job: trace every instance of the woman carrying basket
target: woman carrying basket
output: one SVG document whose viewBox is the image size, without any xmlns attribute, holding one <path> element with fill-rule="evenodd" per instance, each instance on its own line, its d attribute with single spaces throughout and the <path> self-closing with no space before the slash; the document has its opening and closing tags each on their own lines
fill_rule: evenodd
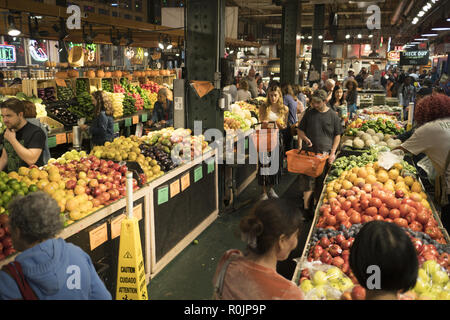
<svg viewBox="0 0 450 320">
<path fill-rule="evenodd" d="M 335 111 L 329 108 L 326 103 L 327 95 L 324 90 L 318 90 L 313 93 L 311 104 L 311 108 L 308 109 L 298 126 L 298 137 L 304 142 L 303 149 L 317 153 L 329 153 L 328 164 L 332 164 L 335 159 L 335 154 L 339 145 L 341 135 L 343 131 L 340 120 Z M 299 175 L 300 185 L 300 189 L 303 193 L 304 209 L 311 218 L 314 205 L 311 204 L 312 195 L 314 194 L 315 203 L 317 202 L 322 190 L 324 179 L 330 165 L 326 165 L 322 174 L 315 178 L 302 174 Z"/>
<path fill-rule="evenodd" d="M 281 176 L 281 171 L 283 163 L 284 151 L 282 134 L 278 134 L 278 146 L 270 152 L 260 151 L 258 159 L 258 184 L 263 187 L 263 194 L 260 200 L 267 200 L 269 197 L 274 198 L 278 198 L 278 196 L 273 189 L 273 186 L 279 183 Z M 273 86 L 268 89 L 266 102 L 259 108 L 259 119 L 262 124 L 262 129 L 267 129 L 269 126 L 269 122 L 275 123 L 277 128 L 281 131 L 286 129 L 287 125 L 287 120 L 289 112 L 289 108 L 283 104 L 283 96 L 279 86 Z M 261 170 L 264 169 L 273 168 L 273 164 L 269 163 L 271 159 L 277 159 L 276 173 L 272 174 L 266 174 Z M 265 159 L 264 164 L 261 162 L 261 158 Z M 278 160 L 274 153 L 274 152 L 278 153 Z"/>
</svg>

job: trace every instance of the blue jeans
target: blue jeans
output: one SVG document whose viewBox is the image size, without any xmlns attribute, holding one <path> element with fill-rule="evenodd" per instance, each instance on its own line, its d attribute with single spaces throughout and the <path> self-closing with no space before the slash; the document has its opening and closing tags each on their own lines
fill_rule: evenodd
<svg viewBox="0 0 450 320">
<path fill-rule="evenodd" d="M 356 113 L 357 108 L 356 104 L 352 104 L 348 106 L 349 119 L 352 119 L 353 117 Z"/>
</svg>

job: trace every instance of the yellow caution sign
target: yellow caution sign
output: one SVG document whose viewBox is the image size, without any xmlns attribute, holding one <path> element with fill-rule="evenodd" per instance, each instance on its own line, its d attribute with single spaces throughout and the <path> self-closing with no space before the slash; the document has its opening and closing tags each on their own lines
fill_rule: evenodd
<svg viewBox="0 0 450 320">
<path fill-rule="evenodd" d="M 147 287 L 145 277 L 145 271 L 141 245 L 139 227 L 137 218 L 133 217 L 123 219 L 121 224 L 118 269 L 116 296 L 116 300 L 148 300 Z"/>
</svg>

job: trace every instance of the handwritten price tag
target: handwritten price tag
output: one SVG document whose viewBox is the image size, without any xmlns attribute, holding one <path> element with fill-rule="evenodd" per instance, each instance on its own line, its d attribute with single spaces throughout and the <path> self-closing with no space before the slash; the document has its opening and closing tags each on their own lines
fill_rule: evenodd
<svg viewBox="0 0 450 320">
<path fill-rule="evenodd" d="M 139 121 L 139 116 L 133 116 L 132 118 L 132 122 L 133 124 L 137 124 Z"/>
<path fill-rule="evenodd" d="M 56 143 L 57 145 L 61 144 L 65 144 L 67 142 L 67 138 L 65 133 L 60 133 L 62 134 L 57 134 L 56 137 Z"/>
</svg>

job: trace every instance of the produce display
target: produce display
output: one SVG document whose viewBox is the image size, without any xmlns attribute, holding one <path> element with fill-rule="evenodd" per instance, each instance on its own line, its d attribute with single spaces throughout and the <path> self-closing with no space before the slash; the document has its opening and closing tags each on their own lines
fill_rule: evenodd
<svg viewBox="0 0 450 320">
<path fill-rule="evenodd" d="M 356 112 L 361 112 L 368 115 L 383 115 L 392 116 L 396 118 L 398 118 L 400 115 L 402 111 L 402 107 L 396 107 L 385 105 L 381 105 L 379 106 L 375 106 L 367 108 L 361 109 L 363 110 L 359 110 Z"/>
<path fill-rule="evenodd" d="M 110 81 L 106 79 L 102 79 L 102 90 L 105 91 L 110 92 L 114 92 L 113 88 L 111 84 L 111 81 Z"/>
<path fill-rule="evenodd" d="M 68 110 L 81 118 L 86 118 L 87 122 L 93 120 L 94 116 L 94 106 L 92 102 L 92 97 L 89 93 L 85 91 L 77 95 L 77 102 L 79 103 L 70 106 Z"/>
<path fill-rule="evenodd" d="M 119 118 L 123 116 L 123 106 L 124 94 L 122 93 L 111 93 L 112 103 L 114 112 L 113 115 L 114 118 Z"/>
<path fill-rule="evenodd" d="M 135 105 L 136 101 L 132 96 L 128 94 L 124 94 L 124 98 L 122 103 L 123 107 L 123 116 L 126 116 L 131 115 L 137 112 Z"/>
<path fill-rule="evenodd" d="M 42 99 L 44 101 L 48 102 L 52 102 L 57 100 L 55 94 L 55 88 L 53 87 L 48 87 L 46 88 L 38 88 L 38 98 Z"/>
<path fill-rule="evenodd" d="M 357 119 L 348 126 L 345 133 L 350 136 L 354 136 L 358 131 L 362 131 L 366 132 L 369 129 L 373 129 L 377 134 L 378 132 L 389 135 L 397 135 L 403 133 L 404 129 L 400 123 L 395 122 L 391 120 L 384 119 L 378 116 L 376 120 L 363 120 L 360 118 Z"/>
<path fill-rule="evenodd" d="M 140 86 L 141 88 L 151 92 L 152 93 L 158 93 L 158 92 L 160 88 L 159 84 L 155 82 L 151 81 L 147 81 L 145 84 L 141 84 Z"/>
<path fill-rule="evenodd" d="M 70 100 L 74 98 L 75 98 L 74 94 L 71 88 L 69 87 L 57 86 L 57 90 L 58 100 Z"/>
<path fill-rule="evenodd" d="M 246 131 L 250 130 L 251 126 L 259 121 L 257 119 L 251 116 L 251 112 L 248 110 L 242 110 L 240 106 L 236 104 L 230 105 L 230 111 L 224 111 L 224 130 L 239 130 Z"/>
<path fill-rule="evenodd" d="M 67 104 L 66 102 L 62 101 L 57 101 L 59 102 L 52 103 L 47 105 L 47 109 L 50 117 L 54 118 L 55 120 L 59 121 L 65 125 L 70 126 L 78 125 L 77 124 L 79 117 L 77 114 L 73 113 L 70 111 L 71 107 L 70 108 L 71 104 Z"/>
<path fill-rule="evenodd" d="M 89 85 L 89 81 L 86 79 L 76 79 L 76 94 L 77 96 L 83 93 L 87 92 L 89 93 L 90 86 Z"/>
<path fill-rule="evenodd" d="M 247 110 L 256 114 L 258 114 L 259 107 L 258 109 L 257 104 L 255 104 L 243 101 L 237 101 L 236 104 L 240 106 L 241 110 Z M 255 101 L 259 101 L 261 100 L 256 100 L 255 98 Z"/>
<path fill-rule="evenodd" d="M 20 100 L 25 100 L 33 102 L 36 108 L 36 118 L 44 117 L 47 116 L 47 113 L 45 104 L 43 104 L 43 100 L 34 96 L 28 96 L 22 92 L 20 92 L 15 95 L 17 96 L 6 96 L 2 98 L 5 100 L 9 98 L 14 98 L 14 97 Z"/>
</svg>

